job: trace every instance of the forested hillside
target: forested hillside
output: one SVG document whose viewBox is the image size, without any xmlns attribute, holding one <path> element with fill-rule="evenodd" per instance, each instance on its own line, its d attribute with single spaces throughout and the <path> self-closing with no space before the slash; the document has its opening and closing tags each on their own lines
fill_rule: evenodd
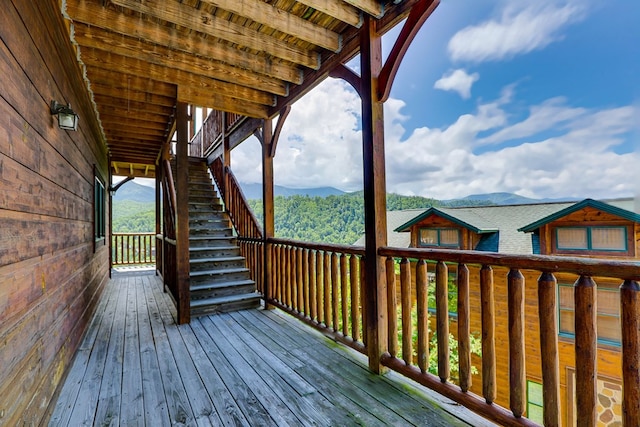
<svg viewBox="0 0 640 427">
<path fill-rule="evenodd" d="M 342 244 L 352 244 L 364 233 L 364 207 L 362 191 L 338 196 L 318 197 L 299 196 L 283 197 L 279 196 L 274 198 L 275 224 L 275 231 L 276 237 L 303 241 Z M 390 193 L 387 197 L 387 206 L 389 210 L 424 208 L 441 205 L 437 200 L 420 197 L 410 197 Z M 248 202 L 261 223 L 263 208 L 261 200 L 252 200 Z"/>
<path fill-rule="evenodd" d="M 113 232 L 155 232 L 156 228 L 155 223 L 155 202 L 142 202 L 130 200 L 121 200 L 113 203 Z"/>
</svg>

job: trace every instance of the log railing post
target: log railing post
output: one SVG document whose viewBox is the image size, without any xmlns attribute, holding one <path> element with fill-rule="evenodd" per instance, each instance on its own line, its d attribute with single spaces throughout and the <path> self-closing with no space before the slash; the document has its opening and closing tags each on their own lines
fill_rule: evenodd
<svg viewBox="0 0 640 427">
<path fill-rule="evenodd" d="M 438 376 L 443 383 L 446 382 L 450 375 L 449 356 L 449 320 L 448 297 L 448 270 L 447 266 L 444 262 L 440 261 L 436 264 L 436 313 L 437 337 L 438 359 Z"/>
<path fill-rule="evenodd" d="M 463 392 L 467 392 L 471 386 L 472 382 L 470 328 L 469 276 L 469 268 L 464 264 L 459 264 L 457 268 L 457 276 L 458 298 L 457 303 L 458 325 L 458 341 L 459 363 L 459 381 L 460 387 Z"/>
<path fill-rule="evenodd" d="M 575 346 L 576 368 L 576 404 L 578 409 L 576 421 L 578 426 L 594 427 L 597 422 L 597 342 L 596 323 L 597 315 L 596 284 L 590 276 L 581 276 L 574 284 L 575 318 Z"/>
<path fill-rule="evenodd" d="M 543 398 L 543 418 L 545 427 L 561 426 L 559 367 L 558 338 L 558 310 L 556 294 L 557 290 L 556 278 L 551 273 L 543 272 L 538 280 L 538 296 L 542 376 Z"/>
<path fill-rule="evenodd" d="M 525 360 L 524 317 L 524 293 L 525 279 L 521 272 L 517 269 L 512 268 L 508 274 L 508 315 L 509 337 L 509 362 L 510 408 L 517 419 L 522 416 L 526 408 L 526 383 Z"/>
<path fill-rule="evenodd" d="M 407 258 L 403 258 L 400 265 L 401 309 L 402 350 L 402 357 L 407 365 L 412 365 L 413 349 L 412 342 L 413 338 L 412 317 L 411 313 L 412 309 L 411 286 L 411 266 L 410 262 Z"/>
<path fill-rule="evenodd" d="M 416 266 L 416 280 L 417 318 L 418 340 L 418 366 L 422 373 L 426 373 L 429 365 L 429 340 L 428 317 L 428 289 L 427 266 L 426 262 L 421 259 Z"/>
<path fill-rule="evenodd" d="M 620 288 L 622 339 L 622 369 L 623 391 L 623 426 L 628 427 L 640 425 L 640 310 L 640 286 L 637 281 L 625 280 Z"/>
<path fill-rule="evenodd" d="M 482 351 L 482 368 L 483 396 L 488 404 L 492 404 L 495 400 L 496 396 L 496 364 L 495 341 L 495 307 L 494 294 L 493 271 L 491 267 L 487 265 L 483 265 L 480 271 L 481 316 L 482 328 L 482 337 L 481 341 Z"/>
<path fill-rule="evenodd" d="M 397 299 L 396 290 L 395 267 L 394 258 L 388 257 L 386 261 L 387 297 L 388 305 L 388 332 L 389 330 L 388 339 L 388 352 L 392 357 L 396 357 L 398 352 L 398 342 L 397 325 L 398 321 L 397 312 Z"/>
</svg>

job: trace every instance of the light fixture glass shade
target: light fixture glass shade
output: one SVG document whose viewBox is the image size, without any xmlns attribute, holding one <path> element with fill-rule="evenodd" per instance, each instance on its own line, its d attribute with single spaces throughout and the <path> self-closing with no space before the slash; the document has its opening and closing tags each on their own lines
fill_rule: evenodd
<svg viewBox="0 0 640 427">
<path fill-rule="evenodd" d="M 65 106 L 53 100 L 51 102 L 51 115 L 57 115 L 58 121 L 58 125 L 60 129 L 77 131 L 78 120 L 78 116 L 71 108 L 70 104 Z"/>
</svg>

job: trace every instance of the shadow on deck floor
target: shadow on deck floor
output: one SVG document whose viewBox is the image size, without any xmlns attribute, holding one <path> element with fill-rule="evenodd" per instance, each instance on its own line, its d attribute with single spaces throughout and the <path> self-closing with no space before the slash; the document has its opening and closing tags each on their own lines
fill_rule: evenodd
<svg viewBox="0 0 640 427">
<path fill-rule="evenodd" d="M 175 425 L 347 426 L 352 425 L 384 426 L 391 425 L 443 426 L 492 425 L 445 398 L 413 384 L 393 372 L 382 377 L 368 372 L 366 359 L 358 353 L 333 341 L 281 311 L 253 310 L 196 318 L 188 325 L 176 326 L 173 302 L 162 290 L 162 283 L 151 271 L 144 274 L 117 273 L 109 283 L 90 326 L 76 355 L 51 415 L 49 426 L 112 425 L 166 426 Z"/>
</svg>

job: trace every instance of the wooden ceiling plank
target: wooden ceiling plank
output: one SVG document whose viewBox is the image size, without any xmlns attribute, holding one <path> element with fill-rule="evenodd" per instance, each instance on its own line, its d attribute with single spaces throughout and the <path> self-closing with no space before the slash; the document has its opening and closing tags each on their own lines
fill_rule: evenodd
<svg viewBox="0 0 640 427">
<path fill-rule="evenodd" d="M 89 28 L 84 25 L 75 25 L 76 41 L 81 45 L 81 49 L 85 47 L 94 48 L 126 57 L 138 59 L 160 66 L 172 68 L 260 90 L 284 96 L 288 93 L 288 86 L 284 81 L 245 70 L 220 62 L 176 51 L 160 46 L 144 42 L 104 30 Z"/>
<path fill-rule="evenodd" d="M 237 15 L 277 30 L 331 51 L 336 52 L 340 51 L 341 45 L 340 38 L 338 34 L 323 27 L 280 9 L 274 7 L 261 1 L 249 0 L 202 0 L 202 2 L 224 9 Z"/>
<path fill-rule="evenodd" d="M 336 19 L 348 24 L 359 29 L 361 27 L 363 20 L 361 11 L 353 6 L 341 0 L 296 0 L 300 3 L 317 10 Z"/>
<path fill-rule="evenodd" d="M 258 104 L 246 102 L 239 103 L 235 100 L 226 97 L 222 97 L 218 94 L 214 92 L 207 92 L 196 88 L 184 87 L 180 87 L 178 97 L 179 100 L 186 103 L 223 111 L 244 115 L 256 118 L 267 118 L 268 107 Z"/>
<path fill-rule="evenodd" d="M 169 106 L 159 105 L 151 103 L 139 101 L 136 99 L 127 99 L 126 94 L 121 97 L 105 95 L 94 92 L 94 99 L 96 103 L 102 106 L 117 108 L 126 108 L 127 111 L 138 112 L 147 112 L 167 116 L 173 115 L 173 108 Z"/>
<path fill-rule="evenodd" d="M 183 86 L 194 87 L 204 90 L 216 91 L 223 95 L 265 105 L 275 105 L 275 95 L 254 89 L 245 87 L 174 69 L 155 65 L 143 61 L 89 48 L 84 48 L 81 55 L 84 63 L 87 67 L 102 68 L 108 70 L 117 70 L 123 74 L 134 75 L 148 75 L 151 79 Z M 125 79 L 122 75 L 119 79 Z"/>
<path fill-rule="evenodd" d="M 172 0 L 146 0 L 144 4 L 133 0 L 111 0 L 111 3 L 169 22 L 243 46 L 258 51 L 263 51 L 270 55 L 316 70 L 320 65 L 319 53 L 303 49 L 270 36 L 229 21 L 219 19 L 213 15 L 205 14 L 198 10 L 188 6 L 183 5 Z"/>
<path fill-rule="evenodd" d="M 100 110 L 99 107 L 99 112 L 102 120 L 107 120 L 122 121 L 125 117 L 129 117 L 131 121 L 146 122 L 158 123 L 163 125 L 168 126 L 168 122 L 167 117 L 149 113 L 143 112 L 136 113 L 135 116 L 128 115 L 126 110 L 118 109 Z"/>
<path fill-rule="evenodd" d="M 219 43 L 213 43 L 195 32 L 188 33 L 180 32 L 174 28 L 163 26 L 144 19 L 139 19 L 133 29 L 128 20 L 132 18 L 112 10 L 102 7 L 96 0 L 75 1 L 67 0 L 67 11 L 73 18 L 75 22 L 86 24 L 94 28 L 101 28 L 113 32 L 134 37 L 149 43 L 161 43 L 168 48 L 190 54 L 195 54 L 207 58 L 212 58 L 242 68 L 295 84 L 302 84 L 302 71 L 292 64 L 278 62 L 266 57 L 237 49 L 228 45 Z"/>
<path fill-rule="evenodd" d="M 175 104 L 175 99 L 177 95 L 177 88 L 175 84 L 150 79 L 149 77 L 142 77 L 135 75 L 131 75 L 123 76 L 120 72 L 96 67 L 87 69 L 87 76 L 91 83 L 92 87 L 97 84 L 110 89 L 115 93 L 125 94 L 128 90 L 131 94 L 136 91 L 144 93 L 151 93 L 155 95 L 164 97 L 171 100 L 170 106 Z"/>
<path fill-rule="evenodd" d="M 375 18 L 379 18 L 383 16 L 384 12 L 384 7 L 383 2 L 375 0 L 343 0 L 347 3 L 350 4 Z"/>
</svg>

